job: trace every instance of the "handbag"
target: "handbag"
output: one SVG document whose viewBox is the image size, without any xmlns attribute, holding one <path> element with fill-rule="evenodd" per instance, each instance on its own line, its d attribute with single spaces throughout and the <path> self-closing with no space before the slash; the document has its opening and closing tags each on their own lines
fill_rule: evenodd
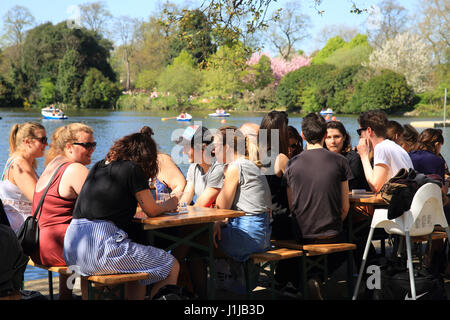
<svg viewBox="0 0 450 320">
<path fill-rule="evenodd" d="M 60 169 L 65 163 L 62 163 L 57 169 L 51 178 L 34 213 L 33 216 L 27 217 L 23 224 L 18 230 L 16 234 L 19 242 L 25 255 L 29 256 L 38 248 L 39 242 L 39 230 L 38 219 L 37 215 L 39 211 L 39 217 L 42 210 L 42 205 L 49 188 L 54 178 Z"/>
</svg>

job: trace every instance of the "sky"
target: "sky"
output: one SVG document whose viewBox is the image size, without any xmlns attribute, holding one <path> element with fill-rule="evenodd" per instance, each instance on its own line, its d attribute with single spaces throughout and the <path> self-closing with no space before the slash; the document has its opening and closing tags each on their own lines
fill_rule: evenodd
<svg viewBox="0 0 450 320">
<path fill-rule="evenodd" d="M 309 32 L 311 36 L 297 46 L 309 54 L 316 49 L 320 49 L 320 45 L 315 40 L 316 37 L 325 26 L 340 25 L 357 28 L 361 30 L 365 30 L 365 23 L 368 17 L 367 13 L 357 15 L 350 12 L 353 1 L 358 7 L 365 8 L 369 8 L 378 4 L 381 0 L 322 0 L 318 9 L 325 12 L 321 15 L 318 14 L 313 0 L 296 0 L 296 3 L 301 3 L 302 12 L 310 16 L 312 27 Z M 0 9 L 0 19 L 2 20 L 7 11 L 16 5 L 27 7 L 35 18 L 38 24 L 49 21 L 55 24 L 73 17 L 75 11 L 71 11 L 72 6 L 93 2 L 97 2 L 94 0 L 3 0 Z M 108 9 L 114 17 L 127 16 L 146 20 L 149 16 L 157 12 L 158 4 L 159 0 L 104 0 Z M 417 9 L 418 0 L 397 0 L 397 3 L 406 8 L 409 14 L 414 14 Z M 290 0 L 278 0 L 271 5 L 271 8 L 280 8 Z M 171 0 L 177 4 L 183 4 L 188 1 L 176 0 Z M 193 0 L 189 3 L 200 3 L 202 2 Z"/>
</svg>

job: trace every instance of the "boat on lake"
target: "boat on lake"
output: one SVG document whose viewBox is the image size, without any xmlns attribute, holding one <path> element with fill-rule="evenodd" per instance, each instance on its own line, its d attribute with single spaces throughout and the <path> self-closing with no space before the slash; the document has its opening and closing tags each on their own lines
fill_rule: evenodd
<svg viewBox="0 0 450 320">
<path fill-rule="evenodd" d="M 209 117 L 229 117 L 230 115 L 230 113 L 211 113 L 210 112 Z"/>
<path fill-rule="evenodd" d="M 322 116 L 331 115 L 329 116 L 333 115 L 333 110 L 330 108 L 325 109 L 327 110 L 323 109 L 320 112 L 320 113 Z"/>
<path fill-rule="evenodd" d="M 57 108 L 52 105 L 52 106 L 44 108 L 41 111 L 41 113 L 44 119 L 61 120 L 68 119 L 68 118 L 61 109 Z"/>
<path fill-rule="evenodd" d="M 183 113 L 179 115 L 176 119 L 177 121 L 186 122 L 190 121 L 192 120 L 192 116 L 189 114 L 187 113 Z"/>
</svg>

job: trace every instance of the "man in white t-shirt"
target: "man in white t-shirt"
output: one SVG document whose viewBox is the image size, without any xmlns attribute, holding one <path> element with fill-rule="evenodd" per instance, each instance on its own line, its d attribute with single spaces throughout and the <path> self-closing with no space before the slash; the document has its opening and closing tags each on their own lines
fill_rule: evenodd
<svg viewBox="0 0 450 320">
<path fill-rule="evenodd" d="M 396 175 L 401 168 L 409 169 L 414 168 L 411 160 L 408 154 L 401 146 L 390 140 L 386 139 L 386 132 L 388 121 L 386 114 L 380 110 L 374 110 L 361 113 L 358 119 L 360 128 L 357 131 L 360 137 L 360 140 L 357 149 L 362 161 L 366 179 L 373 192 L 379 192 L 383 185 L 391 178 Z M 370 152 L 372 148 L 374 158 L 373 169 L 370 160 Z"/>
</svg>

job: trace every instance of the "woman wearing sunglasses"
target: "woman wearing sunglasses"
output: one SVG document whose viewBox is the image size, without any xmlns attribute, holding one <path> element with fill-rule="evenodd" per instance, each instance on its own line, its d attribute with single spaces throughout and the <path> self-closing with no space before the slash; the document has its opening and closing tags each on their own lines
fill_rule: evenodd
<svg viewBox="0 0 450 320">
<path fill-rule="evenodd" d="M 92 128 L 84 124 L 78 123 L 73 123 L 56 129 L 51 138 L 51 143 L 45 159 L 45 168 L 36 185 L 33 201 L 32 211 L 33 213 L 41 199 L 46 188 L 55 172 L 59 168 L 49 188 L 41 207 L 41 213 L 39 219 L 40 237 L 38 250 L 32 254 L 32 260 L 36 263 L 49 266 L 62 266 L 66 265 L 63 255 L 63 247 L 66 230 L 72 219 L 72 213 L 78 196 L 89 171 L 85 166 L 91 163 L 91 156 L 96 146 Z M 72 299 L 71 291 L 66 286 L 67 276 L 60 274 L 60 282 L 59 295 L 60 299 Z"/>
<path fill-rule="evenodd" d="M 0 184 L 0 196 L 11 228 L 16 232 L 31 213 L 31 209 L 35 186 L 38 179 L 36 172 L 36 159 L 43 156 L 47 143 L 46 130 L 41 124 L 34 122 L 26 122 L 22 124 L 15 124 L 11 129 L 9 138 L 10 156 L 6 163 L 2 176 Z"/>
</svg>

